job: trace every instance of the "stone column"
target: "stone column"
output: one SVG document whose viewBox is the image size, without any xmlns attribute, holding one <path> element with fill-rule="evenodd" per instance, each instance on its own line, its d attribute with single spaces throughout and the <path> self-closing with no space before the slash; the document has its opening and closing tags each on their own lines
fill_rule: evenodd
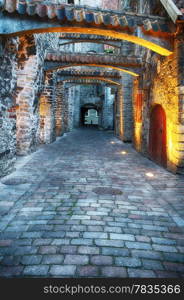
<svg viewBox="0 0 184 300">
<path fill-rule="evenodd" d="M 122 114 L 123 130 L 122 135 L 121 137 L 124 142 L 132 142 L 133 132 L 133 111 L 132 98 L 133 82 L 132 78 L 130 75 L 124 74 L 122 79 L 121 82 L 123 86 L 122 93 L 122 102 L 123 102 L 121 106 L 122 108 L 122 112 L 119 112 Z"/>
<path fill-rule="evenodd" d="M 63 82 L 58 82 L 56 86 L 56 112 L 55 116 L 56 128 L 56 136 L 60 136 L 64 133 L 63 118 L 63 97 L 64 91 L 63 86 Z"/>
<path fill-rule="evenodd" d="M 40 142 L 48 144 L 53 142 L 56 138 L 55 118 L 56 110 L 56 104 L 54 90 L 54 81 L 53 74 L 51 73 L 47 73 L 46 76 L 45 80 L 44 89 L 41 95 L 40 100 L 39 112 L 40 118 Z"/>
<path fill-rule="evenodd" d="M 112 89 L 111 87 L 105 87 L 105 97 L 103 103 L 103 111 L 102 115 L 103 115 L 102 126 L 105 130 L 106 129 L 112 130 L 114 126 L 113 127 L 114 111 L 114 95 L 111 93 Z"/>
<path fill-rule="evenodd" d="M 32 35 L 20 37 L 19 51 L 18 53 L 19 57 L 18 61 L 19 65 L 17 80 L 17 95 L 16 104 L 18 105 L 17 116 L 17 155 L 26 155 L 36 149 L 37 142 L 37 132 L 39 124 L 38 105 L 39 101 L 38 96 L 39 87 L 40 83 L 39 81 L 42 71 L 43 61 L 40 60 L 37 54 L 35 42 L 34 38 Z"/>
</svg>

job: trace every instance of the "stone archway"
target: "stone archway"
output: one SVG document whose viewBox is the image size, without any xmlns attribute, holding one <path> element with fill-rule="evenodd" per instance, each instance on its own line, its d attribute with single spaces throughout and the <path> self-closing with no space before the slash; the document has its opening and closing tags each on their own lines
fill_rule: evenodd
<svg viewBox="0 0 184 300">
<path fill-rule="evenodd" d="M 88 122 L 87 124 L 86 119 L 86 113 L 90 111 L 91 110 L 92 110 L 96 111 L 99 116 L 99 109 L 100 108 L 96 107 L 98 106 L 92 103 L 88 103 L 84 105 L 81 108 L 81 113 L 80 111 L 81 117 L 81 126 L 85 126 L 90 127 L 88 126 L 98 127 L 99 123 L 99 117 L 98 118 L 98 122 L 96 122 L 96 121 L 91 123 L 90 121 L 90 123 Z"/>
<path fill-rule="evenodd" d="M 150 158 L 154 160 L 157 163 L 165 167 L 167 166 L 167 154 L 166 143 L 167 145 L 166 139 L 167 135 L 166 130 L 166 115 L 164 110 L 161 105 L 158 105 L 154 106 L 151 112 L 150 119 L 149 143 L 149 150 Z"/>
</svg>

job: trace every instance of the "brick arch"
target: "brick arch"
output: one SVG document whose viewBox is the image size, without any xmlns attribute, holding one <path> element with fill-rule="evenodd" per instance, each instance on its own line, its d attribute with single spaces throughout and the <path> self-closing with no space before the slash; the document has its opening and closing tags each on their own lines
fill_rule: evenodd
<svg viewBox="0 0 184 300">
<path fill-rule="evenodd" d="M 97 81 L 95 82 L 101 81 L 114 85 L 121 86 L 121 84 L 115 81 L 109 79 L 98 77 L 85 77 L 81 76 L 77 78 L 76 77 L 68 79 L 61 80 L 61 81 L 66 83 L 81 81 L 88 82 L 88 80 L 91 81 Z"/>
<path fill-rule="evenodd" d="M 118 67 L 117 67 L 110 65 L 105 65 L 101 64 L 103 65 L 95 64 L 68 64 L 66 65 L 57 67 L 51 68 L 53 69 L 48 69 L 46 72 L 48 71 L 49 72 L 57 70 L 67 69 L 68 68 L 81 66 L 81 67 L 85 66 L 99 68 L 109 68 L 122 72 L 129 73 L 127 74 L 131 75 L 135 77 L 138 77 L 139 75 L 138 73 L 128 70 Z"/>
<path fill-rule="evenodd" d="M 78 8 L 77 6 L 60 5 L 55 4 L 51 5 L 37 2 L 33 3 L 29 1 L 20 1 L 16 0 L 11 2 L 11 5 L 2 4 L 2 12 L 0 12 L 0 35 L 11 36 L 15 36 L 34 33 L 59 32 L 107 36 L 114 39 L 123 40 L 137 44 L 165 56 L 172 54 L 170 41 L 167 40 L 172 38 L 174 34 L 168 27 L 165 19 L 161 21 L 153 18 L 149 21 L 148 16 L 128 15 L 121 12 L 111 11 L 100 9 L 100 10 L 83 7 Z"/>
<path fill-rule="evenodd" d="M 66 25 L 65 26 L 57 27 L 49 27 L 39 28 L 38 24 L 34 29 L 30 29 L 31 27 L 31 22 L 28 30 L 21 30 L 21 28 L 19 28 L 20 30 L 13 33 L 5 34 L 1 34 L 0 32 L 0 36 L 4 35 L 8 37 L 19 36 L 26 35 L 24 34 L 45 33 L 54 33 L 60 32 L 65 33 L 69 33 L 86 34 L 91 35 L 108 36 L 114 39 L 124 40 L 152 50 L 152 51 L 164 56 L 168 56 L 172 54 L 173 52 L 165 47 L 155 43 L 147 36 L 147 40 L 145 35 L 145 38 L 141 38 L 135 35 L 117 31 L 111 29 L 107 29 L 83 27 L 70 27 Z"/>
</svg>

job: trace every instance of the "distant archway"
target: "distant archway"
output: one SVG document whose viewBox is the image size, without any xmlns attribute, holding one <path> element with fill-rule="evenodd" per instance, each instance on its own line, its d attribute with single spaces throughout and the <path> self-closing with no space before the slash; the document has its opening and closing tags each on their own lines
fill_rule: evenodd
<svg viewBox="0 0 184 300">
<path fill-rule="evenodd" d="M 157 163 L 165 167 L 167 166 L 167 154 L 166 143 L 167 145 L 166 139 L 167 135 L 166 130 L 166 115 L 164 110 L 161 105 L 158 105 L 154 106 L 151 112 L 150 121 L 149 143 L 149 150 L 150 158 L 154 160 Z"/>
<path fill-rule="evenodd" d="M 99 123 L 99 107 L 98 109 L 97 105 L 91 103 L 87 103 L 81 107 L 81 126 L 92 127 L 98 127 Z"/>
</svg>

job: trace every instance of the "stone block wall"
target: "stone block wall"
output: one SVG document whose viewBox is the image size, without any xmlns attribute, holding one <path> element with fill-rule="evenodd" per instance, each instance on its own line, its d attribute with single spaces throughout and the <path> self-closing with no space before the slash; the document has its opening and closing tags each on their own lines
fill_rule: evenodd
<svg viewBox="0 0 184 300">
<path fill-rule="evenodd" d="M 13 165 L 15 161 L 16 145 L 16 139 L 15 135 L 16 131 L 16 105 L 15 98 L 16 84 L 17 64 L 17 60 L 18 38 L 9 38 L 7 39 L 0 39 L 0 177 L 12 171 Z"/>
<path fill-rule="evenodd" d="M 184 94 L 183 83 L 184 65 L 183 60 L 183 43 L 180 39 L 176 39 L 174 43 L 174 53 L 168 57 L 161 57 L 149 51 L 148 50 L 146 59 L 147 63 L 144 71 L 144 75 L 140 78 L 139 82 L 135 82 L 134 89 L 134 144 L 137 150 L 142 152 L 146 156 L 150 157 L 149 150 L 149 143 L 150 121 L 151 112 L 155 105 L 161 105 L 166 114 L 167 150 L 167 169 L 175 173 L 183 173 L 184 167 L 184 149 L 183 145 L 184 139 L 184 127 L 183 118 L 184 114 L 183 97 Z M 138 106 L 137 99 L 141 95 L 142 99 L 141 103 L 142 107 Z M 136 115 L 142 113 L 142 120 L 136 120 Z M 142 110 L 139 113 L 138 110 Z"/>
</svg>

